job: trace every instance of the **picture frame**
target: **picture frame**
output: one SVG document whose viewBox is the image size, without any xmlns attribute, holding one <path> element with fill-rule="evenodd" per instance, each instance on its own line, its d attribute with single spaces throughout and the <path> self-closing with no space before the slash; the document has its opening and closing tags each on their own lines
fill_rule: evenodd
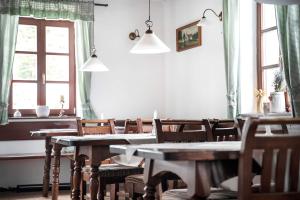
<svg viewBox="0 0 300 200">
<path fill-rule="evenodd" d="M 200 26 L 197 26 L 197 25 L 199 21 L 195 21 L 197 22 L 194 22 L 176 29 L 176 48 L 177 52 L 185 51 L 186 50 L 197 47 L 202 45 L 202 30 Z"/>
</svg>

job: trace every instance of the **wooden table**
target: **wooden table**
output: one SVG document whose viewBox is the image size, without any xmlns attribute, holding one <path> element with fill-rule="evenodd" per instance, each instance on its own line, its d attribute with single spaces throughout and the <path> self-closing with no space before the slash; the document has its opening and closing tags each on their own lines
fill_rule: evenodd
<svg viewBox="0 0 300 200">
<path fill-rule="evenodd" d="M 73 136 L 78 135 L 77 129 L 42 129 L 39 131 L 31 131 L 31 136 L 36 137 L 43 137 L 45 140 L 45 152 L 46 154 L 44 164 L 43 186 L 43 197 L 48 197 L 48 196 L 50 177 L 51 156 L 53 146 L 50 142 L 52 137 L 55 136 Z"/>
<path fill-rule="evenodd" d="M 146 158 L 144 173 L 144 181 L 146 185 L 144 199 L 147 200 L 155 200 L 155 187 L 160 181 L 161 176 L 166 172 L 172 172 L 178 175 L 188 186 L 187 192 L 189 197 L 199 198 L 199 199 L 208 197 L 210 193 L 211 167 L 211 161 L 222 160 L 235 160 L 239 158 L 241 147 L 241 142 L 231 141 L 233 142 L 213 142 L 191 143 L 178 143 L 174 144 L 168 143 L 160 144 L 138 145 L 112 145 L 110 148 L 111 153 L 124 154 L 128 154 L 128 152 L 133 155 Z"/>
<path fill-rule="evenodd" d="M 106 135 L 81 136 L 58 137 L 54 137 L 50 140 L 54 146 L 54 156 L 53 173 L 52 196 L 52 200 L 57 200 L 59 193 L 59 174 L 61 149 L 65 146 L 75 146 L 75 164 L 73 178 L 72 200 L 80 200 L 80 191 L 81 173 L 83 164 L 86 156 L 89 158 L 91 166 L 90 187 L 91 199 L 96 200 L 99 186 L 98 176 L 100 163 L 104 160 L 116 154 L 110 153 L 109 148 L 110 145 L 123 144 L 133 144 L 152 143 L 156 143 L 156 136 L 151 134 L 108 134 Z"/>
</svg>

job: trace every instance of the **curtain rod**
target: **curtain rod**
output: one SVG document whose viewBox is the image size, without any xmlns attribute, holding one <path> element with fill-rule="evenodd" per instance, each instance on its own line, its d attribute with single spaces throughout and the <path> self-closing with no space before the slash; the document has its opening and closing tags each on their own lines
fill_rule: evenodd
<svg viewBox="0 0 300 200">
<path fill-rule="evenodd" d="M 108 7 L 108 4 L 102 4 L 96 3 L 93 5 L 97 6 Z"/>
</svg>

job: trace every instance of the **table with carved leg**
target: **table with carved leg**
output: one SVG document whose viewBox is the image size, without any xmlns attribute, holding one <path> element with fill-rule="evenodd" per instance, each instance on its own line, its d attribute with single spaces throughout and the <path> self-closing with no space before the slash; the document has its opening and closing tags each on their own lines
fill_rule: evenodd
<svg viewBox="0 0 300 200">
<path fill-rule="evenodd" d="M 144 181 L 146 185 L 144 199 L 147 200 L 155 200 L 155 186 L 160 183 L 161 177 L 167 172 L 172 172 L 179 176 L 187 185 L 187 193 L 188 197 L 196 199 L 206 199 L 210 194 L 212 170 L 211 169 L 213 161 L 236 160 L 239 158 L 241 147 L 241 142 L 231 141 L 233 142 L 213 142 L 191 143 L 173 143 L 138 145 L 112 145 L 110 148 L 111 153 L 124 154 L 128 154 L 127 150 L 130 150 L 131 154 L 137 156 L 146 158 L 144 172 Z"/>
<path fill-rule="evenodd" d="M 58 184 L 59 186 L 60 160 L 60 156 L 62 147 L 69 146 L 75 146 L 75 162 L 73 178 L 72 200 L 80 200 L 81 190 L 80 191 L 81 175 L 82 168 L 84 165 L 86 157 L 89 159 L 91 167 L 90 184 L 90 192 L 91 200 L 98 200 L 98 194 L 99 182 L 98 177 L 99 171 L 99 167 L 102 161 L 116 154 L 110 153 L 109 148 L 110 145 L 123 144 L 131 144 L 156 143 L 156 136 L 149 134 L 110 134 L 108 135 L 100 135 L 72 137 L 53 137 L 51 141 L 54 147 L 54 154 L 53 175 L 52 198 L 54 200 L 58 200 L 59 191 Z"/>
<path fill-rule="evenodd" d="M 42 129 L 38 131 L 32 131 L 30 132 L 32 137 L 37 137 L 46 139 L 45 140 L 45 158 L 44 165 L 43 184 L 43 197 L 48 197 L 49 186 L 50 178 L 51 157 L 53 146 L 51 143 L 51 138 L 55 136 L 73 136 L 78 135 L 77 129 Z"/>
</svg>

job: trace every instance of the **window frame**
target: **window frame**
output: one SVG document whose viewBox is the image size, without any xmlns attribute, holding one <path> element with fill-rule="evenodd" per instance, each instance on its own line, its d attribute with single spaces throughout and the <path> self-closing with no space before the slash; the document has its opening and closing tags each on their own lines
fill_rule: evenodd
<svg viewBox="0 0 300 200">
<path fill-rule="evenodd" d="M 19 17 L 19 25 L 35 25 L 37 28 L 37 52 L 23 51 L 15 51 L 16 54 L 20 53 L 25 54 L 32 54 L 37 55 L 37 80 L 11 80 L 11 84 L 10 91 L 8 112 L 11 117 L 16 109 L 13 109 L 13 96 L 12 98 L 13 90 L 13 83 L 37 83 L 37 105 L 46 105 L 46 83 L 69 83 L 69 109 L 64 109 L 64 114 L 69 115 L 76 115 L 76 75 L 75 52 L 75 39 L 74 24 L 72 21 L 60 20 L 50 20 L 31 18 L 23 17 Z M 46 75 L 46 55 L 65 55 L 69 56 L 69 81 L 48 81 L 42 77 Z M 46 26 L 59 27 L 65 27 L 69 29 L 69 53 L 58 53 L 52 52 L 50 53 L 46 52 Z M 19 109 L 23 116 L 27 116 L 36 115 L 35 109 Z M 59 114 L 60 109 L 50 109 L 50 115 L 54 116 Z"/>
<path fill-rule="evenodd" d="M 277 26 L 270 27 L 265 29 L 264 30 L 262 26 L 263 24 L 263 11 L 262 4 L 258 3 L 257 4 L 257 88 L 260 89 L 265 89 L 264 86 L 264 71 L 266 70 L 280 67 L 279 63 L 277 64 L 275 64 L 263 66 L 263 36 L 264 34 L 272 31 L 277 30 Z M 279 62 L 279 57 L 278 60 Z"/>
</svg>

